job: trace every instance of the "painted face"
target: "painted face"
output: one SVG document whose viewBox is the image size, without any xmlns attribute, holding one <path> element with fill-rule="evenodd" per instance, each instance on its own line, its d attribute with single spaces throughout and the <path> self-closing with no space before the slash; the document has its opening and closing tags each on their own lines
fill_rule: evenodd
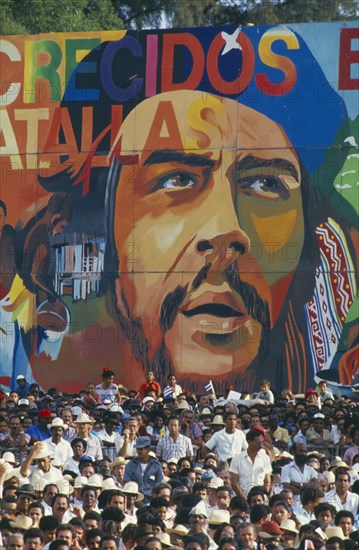
<svg viewBox="0 0 359 550">
<path fill-rule="evenodd" d="M 258 354 L 264 327 L 273 326 L 285 301 L 288 288 L 299 261 L 304 235 L 299 163 L 292 146 L 280 126 L 261 114 L 232 100 L 188 90 L 161 94 L 142 102 L 125 120 L 120 132 L 122 151 L 140 151 L 136 166 L 122 166 L 116 197 L 114 237 L 118 247 L 120 275 L 116 284 L 118 304 L 123 312 L 130 311 L 134 319 L 141 321 L 138 338 L 148 342 L 148 365 L 159 360 L 164 352 L 170 357 L 177 376 L 211 376 L 243 373 Z M 135 258 L 127 252 L 135 246 Z M 133 275 L 134 260 L 137 271 Z"/>
</svg>

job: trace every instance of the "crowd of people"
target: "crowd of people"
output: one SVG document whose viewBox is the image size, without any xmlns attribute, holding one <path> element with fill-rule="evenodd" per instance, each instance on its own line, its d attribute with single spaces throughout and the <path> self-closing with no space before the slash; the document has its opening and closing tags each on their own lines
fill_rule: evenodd
<svg viewBox="0 0 359 550">
<path fill-rule="evenodd" d="M 268 380 L 262 380 L 257 394 L 239 393 L 229 385 L 224 396 L 216 396 L 211 382 L 201 395 L 194 395 L 180 386 L 174 375 L 168 375 L 168 385 L 162 389 L 150 370 L 139 388 L 130 389 L 116 383 L 114 372 L 104 367 L 101 384 L 89 383 L 79 394 L 66 394 L 50 387 L 45 394 L 37 384 L 29 384 L 23 375 L 17 377 L 15 388 L 7 394 L 0 391 L 0 542 L 6 550 L 144 550 L 178 549 L 193 550 L 279 549 L 354 550 L 359 546 L 359 403 L 356 392 L 350 398 L 332 395 L 324 381 L 304 394 L 294 395 L 291 390 L 273 391 Z"/>
</svg>

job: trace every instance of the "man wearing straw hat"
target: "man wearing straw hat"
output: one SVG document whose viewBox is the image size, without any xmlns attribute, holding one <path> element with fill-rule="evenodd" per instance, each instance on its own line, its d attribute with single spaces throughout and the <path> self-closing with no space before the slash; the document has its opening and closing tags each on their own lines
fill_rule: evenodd
<svg viewBox="0 0 359 550">
<path fill-rule="evenodd" d="M 42 479 L 50 479 L 55 482 L 62 479 L 62 473 L 51 465 L 51 450 L 42 442 L 35 442 L 29 454 L 22 465 L 21 464 L 20 472 L 22 476 L 28 477 L 30 482 L 33 486 Z M 31 465 L 33 461 L 36 465 Z"/>
<path fill-rule="evenodd" d="M 228 412 L 225 416 L 225 428 L 224 428 L 213 435 L 210 440 L 206 444 L 206 449 L 209 451 L 216 451 L 216 452 L 221 460 L 227 460 L 231 458 L 235 455 L 247 449 L 248 445 L 245 438 L 243 431 L 237 429 L 237 425 L 238 417 L 236 412 Z"/>
<path fill-rule="evenodd" d="M 73 455 L 72 447 L 69 442 L 64 440 L 63 437 L 64 432 L 68 427 L 61 418 L 55 417 L 52 421 L 48 426 L 51 432 L 51 438 L 44 441 L 44 442 L 50 450 L 53 458 L 57 461 L 64 465 Z"/>
<path fill-rule="evenodd" d="M 90 433 L 91 428 L 92 430 L 93 420 L 85 413 L 81 413 L 74 422 L 76 426 L 78 438 L 79 437 L 83 439 L 87 442 L 86 454 L 92 456 L 96 460 L 102 460 L 103 455 L 100 442 L 95 436 Z"/>
</svg>

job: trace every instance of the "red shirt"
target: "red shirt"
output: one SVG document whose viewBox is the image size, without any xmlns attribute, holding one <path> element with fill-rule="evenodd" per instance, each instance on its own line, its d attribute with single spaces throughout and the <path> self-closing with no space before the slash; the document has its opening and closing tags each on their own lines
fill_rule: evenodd
<svg viewBox="0 0 359 550">
<path fill-rule="evenodd" d="M 156 391 L 158 395 L 158 397 L 161 393 L 161 389 L 160 385 L 157 381 L 153 381 L 149 383 L 146 381 L 141 385 L 139 389 L 139 393 L 140 393 L 142 398 L 146 396 L 149 390 L 150 391 Z"/>
</svg>

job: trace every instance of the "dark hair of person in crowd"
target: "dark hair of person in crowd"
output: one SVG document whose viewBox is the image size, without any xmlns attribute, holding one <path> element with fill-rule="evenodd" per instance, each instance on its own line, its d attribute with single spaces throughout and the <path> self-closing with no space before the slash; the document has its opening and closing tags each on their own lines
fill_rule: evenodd
<svg viewBox="0 0 359 550">
<path fill-rule="evenodd" d="M 104 369 L 103 367 L 102 375 L 101 375 L 103 379 L 112 378 L 110 377 L 115 376 L 115 373 L 110 369 L 106 367 Z"/>
<path fill-rule="evenodd" d="M 239 546 L 238 547 L 238 542 L 234 539 L 226 537 L 225 537 L 219 542 L 218 546 L 218 550 L 222 550 L 224 548 L 228 548 L 228 544 L 232 546 L 234 550 L 238 550 Z"/>
<path fill-rule="evenodd" d="M 243 513 L 249 513 L 249 508 L 248 503 L 243 497 L 239 496 L 233 496 L 230 502 L 229 509 L 232 511 L 237 510 L 235 511 L 239 511 Z"/>
<path fill-rule="evenodd" d="M 353 513 L 349 511 L 345 510 L 341 510 L 336 513 L 334 520 L 335 525 L 338 526 L 342 518 L 350 518 L 353 526 L 355 523 L 355 519 Z"/>
<path fill-rule="evenodd" d="M 251 442 L 255 440 L 258 437 L 263 436 L 263 434 L 260 430 L 254 429 L 252 429 L 248 431 L 246 435 L 246 440 L 247 442 Z"/>
<path fill-rule="evenodd" d="M 350 481 L 350 474 L 349 474 L 347 469 L 339 467 L 339 468 L 336 469 L 335 474 L 335 481 L 337 481 L 339 477 L 339 475 L 346 475 L 349 481 Z"/>
<path fill-rule="evenodd" d="M 68 542 L 62 539 L 56 539 L 49 544 L 48 549 L 49 550 L 60 550 L 64 547 L 70 548 L 69 547 Z"/>
<path fill-rule="evenodd" d="M 357 494 L 359 494 L 359 479 L 357 479 L 353 484 L 351 487 L 351 492 Z M 354 455 L 359 457 L 359 453 L 358 455 Z"/>
<path fill-rule="evenodd" d="M 112 541 L 115 542 L 117 548 L 119 548 L 119 540 L 118 538 L 111 535 L 105 535 L 101 540 L 101 546 L 104 542 L 108 541 Z"/>
<path fill-rule="evenodd" d="M 229 523 L 227 522 L 223 522 L 217 527 L 213 537 L 214 542 L 218 545 L 220 541 L 223 530 L 227 527 L 231 527 L 233 530 L 233 526 Z"/>
<path fill-rule="evenodd" d="M 255 524 L 262 520 L 266 518 L 270 512 L 270 509 L 268 505 L 262 504 L 257 504 L 255 505 L 254 505 L 250 512 L 250 522 Z"/>
<path fill-rule="evenodd" d="M 128 541 L 133 541 L 133 546 L 135 543 L 135 533 L 136 525 L 132 523 L 128 523 L 124 528 L 121 534 L 122 539 L 123 543 L 130 542 Z"/>
<path fill-rule="evenodd" d="M 300 500 L 302 504 L 302 505 L 306 505 L 311 501 L 315 502 L 317 500 L 324 497 L 324 494 L 320 489 L 312 487 L 308 487 L 303 490 L 300 495 Z"/>
<path fill-rule="evenodd" d="M 88 513 L 87 511 L 83 517 L 83 521 L 85 522 L 87 520 L 95 520 L 100 525 L 102 521 L 101 515 L 98 512 L 94 511 L 89 511 Z"/>
<path fill-rule="evenodd" d="M 89 541 L 93 538 L 96 537 L 100 537 L 101 539 L 105 536 L 104 532 L 100 529 L 96 528 L 88 530 L 85 533 L 85 541 L 87 546 L 89 545 Z"/>
<path fill-rule="evenodd" d="M 103 521 L 107 520 L 111 520 L 116 522 L 119 523 L 123 522 L 125 518 L 125 515 L 123 511 L 118 508 L 114 506 L 112 506 L 105 508 L 101 513 L 101 517 Z"/>
<path fill-rule="evenodd" d="M 275 504 L 279 502 L 281 503 L 286 501 L 283 495 L 281 494 L 275 494 L 271 496 L 268 502 L 269 507 L 272 509 Z"/>
<path fill-rule="evenodd" d="M 75 527 L 79 527 L 83 529 L 85 529 L 85 525 L 83 520 L 82 519 L 82 518 L 75 516 L 69 520 L 69 524 L 73 525 Z"/>
<path fill-rule="evenodd" d="M 42 545 L 44 541 L 44 534 L 42 530 L 38 528 L 31 528 L 26 531 L 25 532 L 23 536 L 24 536 L 24 542 L 31 538 L 40 538 Z"/>
<path fill-rule="evenodd" d="M 197 543 L 201 548 L 201 550 L 204 550 L 206 547 L 206 545 L 202 538 L 201 538 L 199 534 L 194 535 L 187 536 L 184 538 L 185 544 L 185 548 L 190 543 Z M 207 543 L 207 547 L 208 549 L 208 545 Z"/>
<path fill-rule="evenodd" d="M 44 532 L 56 529 L 60 525 L 59 520 L 55 517 L 51 515 L 47 516 L 44 516 L 40 518 L 39 524 L 39 528 Z"/>
<path fill-rule="evenodd" d="M 326 547 L 327 549 L 329 545 L 338 545 L 339 549 L 340 550 L 345 550 L 345 541 L 340 538 L 341 537 L 330 537 L 326 542 Z M 303 547 L 304 549 L 304 546 Z"/>
</svg>

